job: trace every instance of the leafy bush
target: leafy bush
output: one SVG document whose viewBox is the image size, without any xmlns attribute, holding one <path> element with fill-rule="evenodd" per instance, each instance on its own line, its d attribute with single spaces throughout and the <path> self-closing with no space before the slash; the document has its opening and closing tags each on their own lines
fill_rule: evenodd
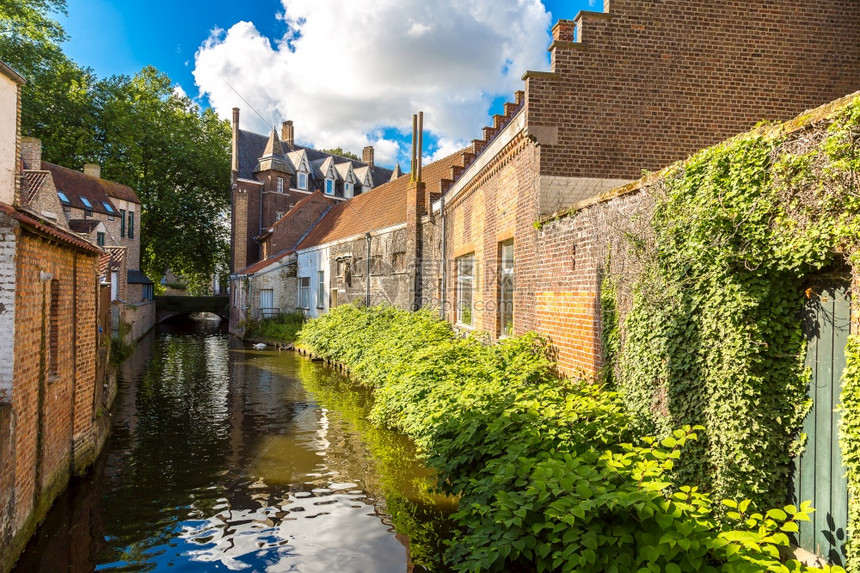
<svg viewBox="0 0 860 573">
<path fill-rule="evenodd" d="M 300 313 L 293 313 L 289 314 L 282 314 L 277 317 L 258 321 L 248 321 L 245 336 L 247 338 L 256 338 L 287 343 L 294 342 L 304 322 L 304 316 Z"/>
<path fill-rule="evenodd" d="M 374 422 L 400 430 L 412 437 L 438 475 L 439 490 L 460 498 L 459 510 L 454 516 L 455 532 L 444 557 L 456 571 L 560 570 L 567 571 L 807 571 L 796 561 L 780 562 L 779 549 L 788 545 L 787 533 L 797 530 L 797 521 L 808 519 L 810 508 L 787 507 L 757 514 L 747 502 L 724 501 L 729 510 L 725 520 L 716 520 L 717 506 L 709 496 L 691 487 L 675 487 L 672 473 L 685 445 L 696 440 L 701 428 L 686 427 L 659 441 L 648 437 L 635 447 L 629 418 L 618 395 L 599 386 L 557 378 L 545 340 L 531 333 L 490 346 L 471 338 L 458 338 L 450 326 L 428 311 L 410 313 L 387 307 L 363 309 L 344 305 L 304 325 L 297 344 L 349 367 L 359 381 L 374 388 L 376 399 L 371 415 Z"/>
</svg>

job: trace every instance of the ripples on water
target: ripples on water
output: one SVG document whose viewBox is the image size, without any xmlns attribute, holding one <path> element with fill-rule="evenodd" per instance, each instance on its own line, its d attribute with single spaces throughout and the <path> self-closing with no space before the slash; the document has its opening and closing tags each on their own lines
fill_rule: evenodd
<svg viewBox="0 0 860 573">
<path fill-rule="evenodd" d="M 20 562 L 17 571 L 150 571 L 154 570 L 193 571 L 401 572 L 413 570 L 412 560 L 435 568 L 450 502 L 427 493 L 430 474 L 415 461 L 414 447 L 404 437 L 369 426 L 363 419 L 371 399 L 329 369 L 286 352 L 231 347 L 227 334 L 199 324 L 194 330 L 167 328 L 144 339 L 131 359 L 123 365 L 111 436 L 101 457 L 88 477 L 76 481 L 58 501 Z"/>
</svg>

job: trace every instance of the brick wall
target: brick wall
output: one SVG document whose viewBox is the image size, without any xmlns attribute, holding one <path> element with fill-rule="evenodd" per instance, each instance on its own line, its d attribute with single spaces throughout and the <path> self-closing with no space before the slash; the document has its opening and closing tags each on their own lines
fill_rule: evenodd
<svg viewBox="0 0 860 573">
<path fill-rule="evenodd" d="M 263 243 L 263 249 L 267 257 L 294 247 L 297 243 L 319 219 L 335 202 L 327 198 L 322 193 L 316 192 L 312 195 L 302 197 L 303 202 L 294 204 L 295 210 L 289 214 L 289 218 L 274 227 L 272 233 Z M 290 196 L 286 194 L 266 194 L 282 198 Z M 295 198 L 290 197 L 290 201 L 295 201 Z"/>
<path fill-rule="evenodd" d="M 104 438 L 93 434 L 95 414 L 93 399 L 98 371 L 104 360 L 99 356 L 97 331 L 98 255 L 94 252 L 85 252 L 30 231 L 28 227 L 17 226 L 11 234 L 16 241 L 15 272 L 14 380 L 11 401 L 12 428 L 3 428 L 0 419 L 0 432 L 8 432 L 11 446 L 0 449 L 0 479 L 14 484 L 0 520 L 0 569 L 5 569 L 29 537 L 55 497 L 64 489 L 73 468 L 83 468 L 94 458 L 97 447 L 82 453 L 73 446 L 85 438 L 94 443 Z"/>
<path fill-rule="evenodd" d="M 681 0 L 612 0 L 607 13 L 583 13 L 576 22 L 562 22 L 556 27 L 551 51 L 552 73 L 528 73 L 526 81 L 527 129 L 544 143 L 540 172 L 544 175 L 624 179 L 638 179 L 643 169 L 653 171 L 749 128 L 763 119 L 783 120 L 860 89 L 860 2 L 849 0 L 774 2 L 755 0 L 744 2 L 712 2 Z M 572 41 L 574 24 L 579 28 L 579 42 Z"/>
</svg>

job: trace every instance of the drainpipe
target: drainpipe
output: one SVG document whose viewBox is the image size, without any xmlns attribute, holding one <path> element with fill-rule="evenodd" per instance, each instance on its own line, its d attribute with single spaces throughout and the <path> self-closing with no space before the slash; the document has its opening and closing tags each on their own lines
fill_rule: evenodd
<svg viewBox="0 0 860 573">
<path fill-rule="evenodd" d="M 442 232 L 441 245 L 441 274 L 442 280 L 440 298 L 440 316 L 443 320 L 447 317 L 445 308 L 446 304 L 447 280 L 447 268 L 446 247 L 447 243 L 446 238 L 446 227 L 445 204 L 444 194 L 440 199 L 441 234 Z"/>
<path fill-rule="evenodd" d="M 366 262 L 366 307 L 369 308 L 371 303 L 371 237 L 371 233 L 367 232 L 365 235 L 367 247 Z"/>
</svg>

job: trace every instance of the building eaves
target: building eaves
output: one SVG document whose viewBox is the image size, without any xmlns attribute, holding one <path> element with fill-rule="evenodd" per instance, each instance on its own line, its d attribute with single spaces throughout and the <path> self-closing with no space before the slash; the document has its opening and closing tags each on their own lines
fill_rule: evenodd
<svg viewBox="0 0 860 573">
<path fill-rule="evenodd" d="M 13 218 L 32 230 L 91 254 L 99 255 L 102 251 L 97 247 L 48 222 L 42 221 L 22 212 L 11 206 L 0 202 L 0 211 Z"/>
</svg>

